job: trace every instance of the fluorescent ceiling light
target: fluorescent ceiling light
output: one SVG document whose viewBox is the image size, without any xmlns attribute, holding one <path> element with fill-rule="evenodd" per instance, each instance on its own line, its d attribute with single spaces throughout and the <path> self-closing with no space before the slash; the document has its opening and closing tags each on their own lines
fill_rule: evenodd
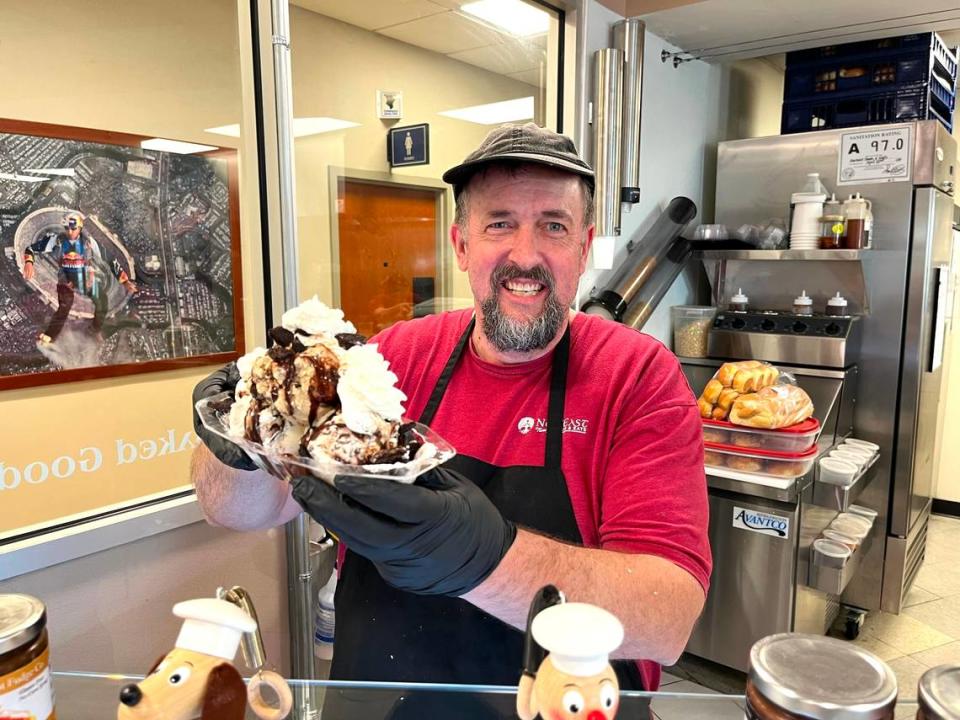
<svg viewBox="0 0 960 720">
<path fill-rule="evenodd" d="M 292 129 L 294 137 L 299 137 L 341 130 L 359 126 L 359 123 L 328 117 L 304 117 L 302 118 L 293 118 Z M 240 137 L 240 127 L 238 123 L 229 125 L 207 128 L 205 132 L 233 137 Z"/>
<path fill-rule="evenodd" d="M 484 125 L 489 125 L 534 118 L 534 96 L 527 97 L 439 112 L 438 114 Z"/>
<path fill-rule="evenodd" d="M 40 182 L 49 180 L 51 178 L 31 175 L 21 175 L 6 173 L 0 173 L 0 180 L 10 180 L 24 182 Z"/>
<path fill-rule="evenodd" d="M 75 176 L 75 170 L 72 168 L 25 168 L 25 172 L 64 176 L 71 177 Z"/>
<path fill-rule="evenodd" d="M 240 137 L 240 126 L 238 122 L 236 124 L 207 128 L 203 131 L 210 133 L 233 137 Z"/>
<path fill-rule="evenodd" d="M 360 126 L 357 123 L 330 117 L 304 117 L 304 118 L 293 118 L 293 133 L 294 137 L 299 137 L 316 134 L 346 129 Z"/>
<path fill-rule="evenodd" d="M 151 138 L 140 142 L 143 149 L 176 153 L 181 154 L 189 154 L 220 149 L 215 146 L 205 145 L 180 141 L 171 140 L 160 138 Z"/>
<path fill-rule="evenodd" d="M 462 5 L 461 10 L 483 21 L 493 25 L 515 36 L 522 37 L 544 34 L 549 30 L 550 18 L 548 13 L 519 0 L 480 0 Z"/>
</svg>

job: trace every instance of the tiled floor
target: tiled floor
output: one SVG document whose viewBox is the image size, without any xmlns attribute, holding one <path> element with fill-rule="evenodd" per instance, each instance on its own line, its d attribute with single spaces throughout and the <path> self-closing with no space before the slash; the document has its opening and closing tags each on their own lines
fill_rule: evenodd
<svg viewBox="0 0 960 720">
<path fill-rule="evenodd" d="M 927 668 L 946 663 L 960 664 L 960 519 L 934 515 L 930 520 L 925 561 L 905 601 L 905 607 L 899 616 L 879 611 L 868 614 L 856 644 L 863 646 L 887 662 L 897 674 L 901 698 L 915 698 L 918 678 Z"/>
<path fill-rule="evenodd" d="M 960 519 L 934 515 L 930 521 L 926 559 L 905 601 L 905 608 L 899 616 L 879 611 L 868 614 L 858 638 L 854 641 L 887 662 L 897 675 L 901 699 L 915 699 L 918 678 L 930 667 L 942 664 L 960 664 Z M 741 674 L 731 671 L 725 674 L 720 667 L 704 667 L 682 660 L 680 665 L 663 674 L 661 692 L 692 694 L 682 699 L 664 698 L 653 702 L 654 715 L 661 720 L 699 719 L 742 720 L 743 710 L 733 701 L 719 706 L 696 699 L 696 695 L 716 694 L 714 690 L 692 680 L 693 676 L 715 687 L 721 687 L 728 693 L 742 693 Z M 905 716 L 914 717 L 910 709 Z"/>
</svg>

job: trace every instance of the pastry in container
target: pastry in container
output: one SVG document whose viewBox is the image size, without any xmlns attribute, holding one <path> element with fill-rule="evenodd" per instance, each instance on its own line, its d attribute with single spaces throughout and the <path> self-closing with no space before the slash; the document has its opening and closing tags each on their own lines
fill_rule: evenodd
<svg viewBox="0 0 960 720">
<path fill-rule="evenodd" d="M 809 473 L 820 450 L 815 446 L 802 453 L 790 453 L 750 450 L 730 445 L 722 445 L 705 444 L 706 452 L 722 461 L 722 464 L 706 462 L 707 465 L 726 468 L 752 474 L 785 478 L 796 478 Z"/>
<path fill-rule="evenodd" d="M 703 430 L 703 436 L 704 442 L 719 444 L 730 444 L 731 440 L 729 435 L 725 429 L 720 428 L 704 423 Z"/>
<path fill-rule="evenodd" d="M 719 467 L 724 467 L 725 465 L 726 456 L 720 453 L 707 450 L 704 451 L 704 463 L 706 466 Z"/>
<path fill-rule="evenodd" d="M 808 419 L 791 427 L 773 430 L 739 426 L 727 421 L 703 420 L 704 442 L 722 444 L 768 451 L 794 453 L 802 453 L 815 446 L 821 430 L 820 422 L 815 418 Z M 729 438 L 725 441 L 711 439 L 716 435 L 723 433 Z"/>
</svg>

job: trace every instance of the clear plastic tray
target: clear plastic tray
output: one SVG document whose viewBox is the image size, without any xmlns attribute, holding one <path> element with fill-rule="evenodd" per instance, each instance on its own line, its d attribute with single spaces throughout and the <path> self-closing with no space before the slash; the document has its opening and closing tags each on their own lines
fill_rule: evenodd
<svg viewBox="0 0 960 720">
<path fill-rule="evenodd" d="M 744 473 L 785 478 L 795 478 L 805 475 L 812 467 L 819 453 L 818 447 L 814 447 L 803 453 L 777 453 L 771 452 L 766 454 L 745 452 L 735 447 L 719 447 L 708 443 L 705 447 L 705 465 L 711 467 L 724 468 Z"/>
<path fill-rule="evenodd" d="M 322 459 L 277 453 L 258 443 L 234 437 L 229 434 L 229 406 L 233 402 L 232 393 L 224 392 L 196 402 L 196 409 L 204 426 L 213 433 L 241 447 L 262 469 L 283 480 L 288 480 L 305 470 L 311 474 L 331 484 L 337 475 L 349 475 L 357 477 L 385 478 L 408 484 L 424 473 L 448 461 L 456 455 L 455 449 L 426 425 L 414 423 L 413 430 L 423 444 L 414 459 L 406 463 L 371 465 L 356 465 L 341 463 L 331 459 Z"/>
<path fill-rule="evenodd" d="M 766 430 L 741 426 L 725 421 L 703 420 L 704 441 L 708 443 L 735 446 L 755 451 L 797 453 L 805 452 L 815 445 L 821 430 L 821 426 L 816 418 L 810 418 L 791 427 L 775 430 Z"/>
</svg>

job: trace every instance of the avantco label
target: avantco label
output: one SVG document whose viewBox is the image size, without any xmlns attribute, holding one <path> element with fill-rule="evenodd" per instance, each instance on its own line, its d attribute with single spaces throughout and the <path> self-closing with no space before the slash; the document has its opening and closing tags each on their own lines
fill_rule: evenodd
<svg viewBox="0 0 960 720">
<path fill-rule="evenodd" d="M 785 539 L 789 537 L 790 518 L 783 516 L 762 512 L 752 509 L 734 506 L 733 513 L 733 527 Z"/>
</svg>

